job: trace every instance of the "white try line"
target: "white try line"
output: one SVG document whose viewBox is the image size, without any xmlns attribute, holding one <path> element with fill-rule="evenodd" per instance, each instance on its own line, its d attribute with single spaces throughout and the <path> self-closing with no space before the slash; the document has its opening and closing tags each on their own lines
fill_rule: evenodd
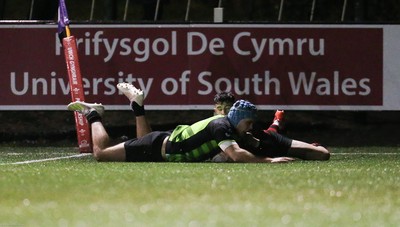
<svg viewBox="0 0 400 227">
<path fill-rule="evenodd" d="M 11 163 L 3 163 L 0 165 L 17 165 L 26 164 L 35 163 L 51 161 L 59 160 L 64 159 L 76 158 L 88 156 L 93 154 L 89 153 L 83 153 L 81 154 L 73 155 L 60 157 L 50 158 L 45 159 L 31 160 L 24 161 Z"/>
</svg>

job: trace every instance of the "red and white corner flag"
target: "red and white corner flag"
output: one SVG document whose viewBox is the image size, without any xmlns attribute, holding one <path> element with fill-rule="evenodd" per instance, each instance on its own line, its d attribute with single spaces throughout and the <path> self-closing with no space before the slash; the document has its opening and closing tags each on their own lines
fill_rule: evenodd
<svg viewBox="0 0 400 227">
<path fill-rule="evenodd" d="M 72 101 L 85 101 L 84 92 L 82 84 L 82 79 L 80 69 L 76 40 L 74 36 L 71 36 L 69 28 L 69 22 L 68 15 L 65 2 L 64 0 L 59 0 L 58 19 L 58 32 L 60 40 L 63 45 L 66 64 L 69 77 L 70 90 Z M 86 118 L 82 113 L 74 112 L 75 116 L 75 122 L 79 149 L 81 153 L 88 153 L 92 152 L 92 147 L 90 127 L 88 122 Z"/>
</svg>

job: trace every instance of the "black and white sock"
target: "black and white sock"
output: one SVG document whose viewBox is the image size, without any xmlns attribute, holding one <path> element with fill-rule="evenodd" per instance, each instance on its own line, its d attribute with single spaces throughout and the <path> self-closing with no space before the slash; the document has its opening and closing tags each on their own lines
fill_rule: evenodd
<svg viewBox="0 0 400 227">
<path fill-rule="evenodd" d="M 86 117 L 89 123 L 91 124 L 95 122 L 101 122 L 102 120 L 101 116 L 99 115 L 97 111 L 93 110 L 94 111 L 90 111 L 89 114 L 86 115 Z"/>
</svg>

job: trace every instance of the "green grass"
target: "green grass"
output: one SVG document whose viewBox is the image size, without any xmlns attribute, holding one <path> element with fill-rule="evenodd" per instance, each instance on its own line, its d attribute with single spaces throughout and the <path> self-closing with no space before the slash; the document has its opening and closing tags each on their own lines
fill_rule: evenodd
<svg viewBox="0 0 400 227">
<path fill-rule="evenodd" d="M 394 147 L 344 148 L 331 148 L 334 154 L 329 162 L 312 162 L 298 161 L 287 164 L 224 164 L 202 163 L 97 163 L 89 156 L 27 164 L 11 164 L 22 161 L 73 155 L 78 153 L 74 148 L 21 148 L 1 147 L 0 152 L 0 226 L 181 226 L 397 226 L 400 222 L 400 148 Z"/>
</svg>

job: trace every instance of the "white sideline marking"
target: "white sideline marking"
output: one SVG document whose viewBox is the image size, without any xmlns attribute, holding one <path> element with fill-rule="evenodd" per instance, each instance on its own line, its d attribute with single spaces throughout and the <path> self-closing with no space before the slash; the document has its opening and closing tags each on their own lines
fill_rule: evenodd
<svg viewBox="0 0 400 227">
<path fill-rule="evenodd" d="M 388 153 L 390 152 L 382 153 L 377 153 L 379 152 L 373 153 L 359 153 L 353 152 L 351 153 L 331 153 L 331 155 L 396 155 L 400 154 L 400 153 L 394 153 L 396 152 Z"/>
<path fill-rule="evenodd" d="M 8 165 L 6 164 L 15 165 L 25 164 L 36 163 L 49 161 L 60 160 L 62 159 L 77 158 L 92 155 L 91 153 L 83 153 L 81 154 L 73 155 L 60 157 L 50 158 L 45 159 L 31 160 L 18 162 L 10 163 L 4 163 L 1 165 Z"/>
</svg>

